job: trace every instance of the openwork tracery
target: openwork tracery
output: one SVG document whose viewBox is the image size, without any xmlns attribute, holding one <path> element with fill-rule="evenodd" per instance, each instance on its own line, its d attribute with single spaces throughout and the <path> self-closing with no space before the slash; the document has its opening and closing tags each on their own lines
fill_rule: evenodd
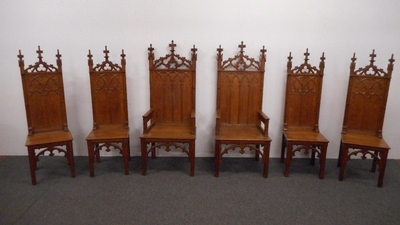
<svg viewBox="0 0 400 225">
<path fill-rule="evenodd" d="M 228 58 L 227 60 L 223 61 L 222 60 L 223 55 L 222 52 L 221 44 L 217 50 L 218 51 L 218 55 L 217 53 L 219 63 L 218 64 L 219 70 L 224 70 L 228 69 L 233 68 L 236 70 L 242 71 L 247 70 L 256 70 L 263 71 L 266 60 L 266 50 L 264 46 L 263 47 L 260 51 L 261 53 L 260 57 L 260 61 L 258 61 L 244 54 L 244 49 L 247 45 L 243 45 L 243 40 L 240 45 L 237 46 L 240 48 L 239 54 L 238 54 L 232 58 Z"/>
<path fill-rule="evenodd" d="M 291 51 L 288 57 L 287 69 L 289 74 L 323 74 L 325 63 L 324 59 L 325 60 L 324 54 L 323 52 L 321 58 L 320 56 L 320 60 L 319 69 L 318 69 L 314 66 L 312 66 L 308 63 L 309 59 L 310 58 L 308 58 L 310 54 L 308 51 L 308 49 L 306 49 L 306 51 L 304 54 L 305 58 L 304 59 L 304 63 L 300 64 L 302 65 L 297 66 L 292 69 L 292 61 L 290 61 L 294 58 L 291 55 Z"/>
<path fill-rule="evenodd" d="M 180 56 L 179 54 L 175 54 L 175 49 L 176 45 L 172 39 L 171 44 L 169 44 L 170 50 L 170 54 L 167 54 L 167 55 L 156 60 L 154 60 L 154 54 L 152 45 L 151 43 L 149 49 L 148 47 L 149 55 L 149 59 L 152 63 L 151 68 L 157 68 L 162 69 L 160 68 L 171 69 L 180 69 L 185 68 L 190 69 L 195 68 L 196 57 L 196 53 L 197 49 L 193 44 L 193 48 L 191 49 L 192 53 L 192 60 L 189 60 L 184 57 Z"/>
</svg>

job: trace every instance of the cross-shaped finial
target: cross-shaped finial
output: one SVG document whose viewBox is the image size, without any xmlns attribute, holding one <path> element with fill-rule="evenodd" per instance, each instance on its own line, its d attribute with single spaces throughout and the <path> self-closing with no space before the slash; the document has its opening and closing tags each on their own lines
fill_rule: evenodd
<svg viewBox="0 0 400 225">
<path fill-rule="evenodd" d="M 62 55 L 59 53 L 59 49 L 57 49 L 57 54 L 56 55 L 57 59 L 60 59 Z"/>
<path fill-rule="evenodd" d="M 291 52 L 290 52 L 288 57 L 287 58 L 290 63 L 293 58 L 291 55 Z"/>
<path fill-rule="evenodd" d="M 244 48 L 247 46 L 243 44 L 243 42 L 242 40 L 240 45 L 237 46 L 240 48 L 240 53 L 244 54 L 242 53 L 244 53 Z"/>
<path fill-rule="evenodd" d="M 263 56 L 267 50 L 266 51 L 265 46 L 263 46 L 263 47 L 260 51 L 262 54 Z"/>
<path fill-rule="evenodd" d="M 120 55 L 122 59 L 125 59 L 126 54 L 125 56 L 124 51 L 122 48 L 122 54 Z"/>
<path fill-rule="evenodd" d="M 173 40 L 172 39 L 171 44 L 169 44 L 170 49 L 171 47 L 171 49 L 172 54 L 175 50 L 174 47 L 176 47 L 176 43 L 175 45 Z"/>
<path fill-rule="evenodd" d="M 223 50 L 221 47 L 221 46 L 220 44 L 218 50 L 217 48 L 218 54 L 218 55 L 222 55 L 221 54 Z"/>
<path fill-rule="evenodd" d="M 195 45 L 192 46 L 194 47 L 190 50 L 193 52 L 194 55 L 197 50 L 197 47 L 196 49 Z"/>
<path fill-rule="evenodd" d="M 326 59 L 324 55 L 324 53 L 323 51 L 321 58 L 320 56 L 321 62 L 322 62 Z"/>
<path fill-rule="evenodd" d="M 147 49 L 151 52 L 155 49 L 152 47 L 152 44 L 149 45 L 151 46 Z"/>
<path fill-rule="evenodd" d="M 41 50 L 40 51 L 40 46 L 38 46 L 38 50 L 36 51 L 38 54 L 38 58 L 41 63 L 42 61 L 42 55 L 40 55 L 44 52 Z"/>
<path fill-rule="evenodd" d="M 21 54 L 21 50 L 19 50 L 19 52 L 18 57 L 20 61 L 24 61 L 23 60 L 24 55 Z"/>
<path fill-rule="evenodd" d="M 371 60 L 370 59 L 371 64 L 370 62 L 371 66 L 375 61 L 374 59 L 376 56 L 374 48 L 372 54 L 370 54 Z"/>
<path fill-rule="evenodd" d="M 353 53 L 353 57 L 351 59 L 352 63 L 356 63 L 354 62 L 358 59 L 355 57 L 355 53 Z"/>
<path fill-rule="evenodd" d="M 87 55 L 89 59 L 92 59 L 93 54 L 92 56 L 91 51 L 92 50 L 89 50 L 89 54 Z"/>
<path fill-rule="evenodd" d="M 389 58 L 389 63 L 392 64 L 393 64 L 394 60 L 395 61 L 393 57 L 394 55 L 392 53 L 390 60 Z"/>
<path fill-rule="evenodd" d="M 304 52 L 305 59 L 304 60 L 307 65 L 309 59 L 308 58 L 309 54 L 310 55 L 308 51 L 308 49 L 307 47 L 305 54 Z"/>
<path fill-rule="evenodd" d="M 106 55 L 104 57 L 107 62 L 109 57 L 108 55 L 109 51 L 108 49 L 107 51 L 107 46 L 105 46 L 105 50 L 102 52 Z"/>
</svg>

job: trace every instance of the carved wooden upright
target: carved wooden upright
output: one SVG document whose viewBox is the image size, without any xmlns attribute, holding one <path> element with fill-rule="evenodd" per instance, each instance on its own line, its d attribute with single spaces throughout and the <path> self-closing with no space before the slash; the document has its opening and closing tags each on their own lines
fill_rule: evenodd
<svg viewBox="0 0 400 225">
<path fill-rule="evenodd" d="M 311 150 L 311 164 L 314 165 L 315 155 L 319 158 L 320 165 L 319 178 L 323 180 L 328 141 L 319 131 L 319 118 L 320 104 L 325 62 L 324 52 L 320 60 L 319 68 L 309 64 L 309 55 L 308 48 L 305 53 L 304 62 L 300 65 L 292 68 L 292 57 L 290 52 L 287 65 L 287 77 L 285 103 L 284 124 L 281 154 L 281 162 L 285 162 L 285 170 L 284 175 L 289 177 L 290 164 L 295 153 L 303 150 L 307 155 Z M 286 160 L 285 157 L 285 149 L 286 151 Z"/>
<path fill-rule="evenodd" d="M 394 60 L 392 54 L 386 71 L 374 65 L 376 55 L 374 50 L 370 56 L 370 62 L 367 66 L 356 69 L 356 59 L 354 54 L 351 60 L 349 81 L 346 104 L 341 140 L 341 145 L 338 166 L 340 166 L 339 180 L 343 180 L 345 168 L 350 157 L 360 154 L 362 159 L 366 159 L 367 154 L 373 158 L 372 172 L 376 172 L 376 165 L 379 168 L 378 187 L 382 187 L 388 152 L 390 148 L 383 138 L 382 131 L 388 94 Z"/>
<path fill-rule="evenodd" d="M 75 171 L 72 140 L 72 136 L 68 129 L 65 102 L 62 72 L 62 66 L 61 55 L 57 49 L 56 58 L 57 66 L 43 62 L 42 52 L 39 45 L 37 52 L 38 56 L 38 61 L 34 64 L 30 65 L 25 68 L 23 57 L 20 50 L 18 56 L 23 88 L 28 128 L 28 135 L 26 141 L 30 166 L 31 177 L 31 181 L 33 185 L 37 184 L 35 171 L 37 168 L 37 161 L 39 161 L 39 156 L 49 153 L 50 157 L 54 155 L 54 151 L 64 154 L 68 161 L 71 171 L 71 177 L 75 177 Z"/>
<path fill-rule="evenodd" d="M 266 50 L 264 47 L 260 51 L 259 61 L 244 54 L 244 48 L 247 46 L 242 43 L 239 46 L 240 51 L 237 55 L 224 61 L 221 46 L 217 49 L 218 74 L 217 95 L 217 108 L 215 136 L 215 177 L 219 176 L 220 163 L 222 162 L 222 156 L 232 150 L 238 150 L 243 154 L 247 149 L 255 152 L 256 160 L 261 155 L 264 166 L 263 171 L 263 176 L 267 178 L 268 174 L 269 152 L 271 139 L 268 136 L 268 129 L 269 119 L 262 111 L 264 76 L 266 57 Z"/>
<path fill-rule="evenodd" d="M 190 175 L 194 177 L 195 157 L 195 150 L 196 128 L 195 124 L 196 88 L 196 71 L 197 49 L 193 46 L 190 60 L 175 53 L 176 44 L 172 41 L 170 45 L 170 53 L 163 57 L 155 59 L 154 52 L 152 45 L 148 48 L 148 55 L 150 76 L 150 109 L 143 117 L 143 133 L 140 137 L 141 141 L 142 170 L 142 174 L 146 176 L 147 170 L 147 164 L 149 152 L 155 158 L 156 149 L 164 150 L 168 152 L 172 150 L 179 150 L 185 153 L 189 156 L 190 168 Z"/>
<path fill-rule="evenodd" d="M 124 51 L 122 49 L 121 60 L 121 65 L 114 63 L 109 60 L 109 50 L 105 46 L 104 55 L 105 60 L 101 64 L 94 65 L 91 53 L 89 49 L 88 60 L 92 100 L 93 120 L 93 129 L 86 139 L 87 140 L 89 160 L 90 176 L 94 176 L 94 165 L 95 159 L 100 163 L 100 150 L 110 151 L 117 150 L 122 154 L 123 158 L 125 174 L 129 174 L 129 162 L 130 158 L 129 139 L 129 130 L 128 117 L 127 100 L 126 77 L 126 64 Z"/>
</svg>

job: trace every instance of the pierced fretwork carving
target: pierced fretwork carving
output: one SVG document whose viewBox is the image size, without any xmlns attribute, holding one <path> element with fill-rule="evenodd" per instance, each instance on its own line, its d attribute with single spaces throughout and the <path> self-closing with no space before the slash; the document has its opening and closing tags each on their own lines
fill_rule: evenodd
<svg viewBox="0 0 400 225">
<path fill-rule="evenodd" d="M 29 65 L 25 70 L 24 67 L 24 62 L 23 58 L 24 56 L 22 55 L 20 49 L 19 52 L 19 56 L 18 54 L 20 69 L 21 67 L 21 72 L 23 71 L 31 73 L 53 72 L 61 72 L 61 54 L 59 54 L 59 50 L 57 50 L 56 59 L 57 57 L 57 64 L 58 68 L 54 66 L 43 61 L 43 59 L 42 55 L 43 51 L 40 48 L 40 46 L 38 46 L 38 50 L 35 52 L 37 52 L 39 61 L 32 65 Z"/>
<path fill-rule="evenodd" d="M 238 54 L 232 58 L 228 58 L 227 60 L 223 61 L 222 57 L 223 58 L 221 44 L 217 50 L 218 52 L 217 57 L 218 55 L 218 69 L 221 70 L 228 70 L 232 68 L 236 70 L 242 71 L 247 70 L 253 70 L 264 71 L 265 64 L 266 60 L 266 50 L 264 46 L 263 47 L 260 51 L 261 53 L 260 57 L 260 61 L 255 60 L 255 59 L 248 56 L 249 55 L 244 55 L 244 49 L 247 45 L 243 45 L 243 40 L 240 45 L 237 46 L 240 48 L 239 54 Z"/>
<path fill-rule="evenodd" d="M 167 152 L 169 152 L 175 150 L 181 150 L 182 153 L 186 153 L 189 157 L 189 144 L 187 143 L 168 142 L 167 142 L 158 142 L 154 143 L 147 143 L 147 153 L 150 153 L 157 149 L 163 149 Z"/>
<path fill-rule="evenodd" d="M 354 53 L 352 58 L 351 59 L 350 73 L 353 75 L 364 76 L 371 76 L 386 77 L 390 78 L 393 68 L 393 62 L 395 61 L 393 58 L 393 54 L 392 54 L 388 65 L 387 72 L 386 72 L 381 68 L 379 68 L 375 65 L 374 64 L 376 55 L 374 49 L 373 51 L 370 55 L 370 64 L 364 67 L 361 67 L 357 70 L 355 70 L 356 65 L 355 62 L 358 58 L 355 58 L 355 53 Z"/>
<path fill-rule="evenodd" d="M 93 67 L 93 61 L 91 52 L 89 49 L 88 59 L 89 57 L 88 63 L 90 71 L 90 72 L 94 71 L 98 72 L 103 71 L 113 71 L 124 72 L 125 70 L 126 61 L 125 58 L 124 50 L 122 50 L 121 57 L 121 66 L 117 64 L 110 61 L 109 58 L 108 53 L 109 55 L 109 49 L 108 51 L 107 46 L 105 46 L 105 50 L 103 51 L 105 60 L 101 63 Z"/>
<path fill-rule="evenodd" d="M 190 69 L 195 68 L 195 64 L 197 55 L 196 53 L 197 49 L 193 44 L 193 48 L 191 49 L 192 53 L 192 60 L 189 60 L 184 57 L 182 57 L 178 54 L 175 54 L 175 49 L 176 45 L 172 39 L 171 44 L 169 44 L 171 54 L 167 54 L 167 55 L 156 60 L 154 60 L 154 56 L 152 44 L 151 43 L 149 49 L 148 47 L 149 55 L 149 59 L 152 63 L 149 67 L 155 69 L 155 68 L 162 69 L 162 68 L 169 69 L 178 69 L 185 68 Z"/>
<path fill-rule="evenodd" d="M 288 73 L 295 74 L 323 74 L 324 69 L 325 65 L 325 59 L 324 54 L 323 52 L 321 58 L 320 56 L 320 61 L 319 68 L 318 70 L 315 66 L 311 66 L 308 62 L 309 60 L 308 56 L 309 58 L 310 53 L 308 52 L 308 48 L 307 48 L 305 53 L 304 54 L 305 56 L 304 61 L 305 62 L 298 66 L 297 66 L 292 69 L 292 61 L 290 61 L 294 58 L 291 55 L 291 51 L 288 57 L 288 61 L 287 66 Z"/>
</svg>

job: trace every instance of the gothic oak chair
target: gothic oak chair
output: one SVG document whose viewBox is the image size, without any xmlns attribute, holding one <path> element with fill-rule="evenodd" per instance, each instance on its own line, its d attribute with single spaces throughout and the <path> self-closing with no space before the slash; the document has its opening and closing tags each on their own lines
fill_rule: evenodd
<svg viewBox="0 0 400 225">
<path fill-rule="evenodd" d="M 319 131 L 319 116 L 321 95 L 324 70 L 325 57 L 323 52 L 318 69 L 308 63 L 309 57 L 308 48 L 305 53 L 304 63 L 296 67 L 292 68 L 292 59 L 291 52 L 288 58 L 287 69 L 287 76 L 285 102 L 284 121 L 281 155 L 281 163 L 285 162 L 284 176 L 288 178 L 292 159 L 296 152 L 304 151 L 307 155 L 311 150 L 311 164 L 314 165 L 316 153 L 319 158 L 320 167 L 319 170 L 319 178 L 323 180 L 328 141 Z M 286 160 L 285 157 L 285 149 L 286 151 Z"/>
<path fill-rule="evenodd" d="M 343 180 L 345 168 L 350 157 L 360 154 L 362 159 L 366 159 L 366 155 L 370 155 L 373 161 L 371 172 L 376 172 L 376 164 L 379 168 L 379 176 L 377 186 L 382 188 L 388 152 L 390 148 L 383 138 L 382 133 L 383 124 L 386 105 L 394 60 L 392 55 L 389 61 L 387 72 L 374 66 L 375 50 L 370 55 L 371 59 L 370 64 L 362 68 L 355 70 L 355 63 L 356 59 L 354 54 L 351 60 L 350 73 L 347 96 L 342 132 L 338 165 L 340 166 L 339 181 Z"/>
<path fill-rule="evenodd" d="M 43 155 L 48 151 L 50 156 L 54 156 L 54 150 L 64 154 L 67 159 L 70 166 L 71 173 L 71 177 L 75 177 L 75 171 L 73 151 L 73 138 L 68 129 L 66 112 L 64 91 L 63 84 L 61 55 L 58 50 L 56 55 L 57 61 L 57 67 L 43 61 L 42 52 L 39 45 L 37 52 L 39 61 L 25 68 L 23 57 L 20 50 L 18 56 L 23 88 L 26 112 L 28 128 L 28 135 L 26 141 L 30 166 L 31 180 L 33 186 L 37 184 L 35 172 L 37 168 L 37 161 L 39 161 L 39 156 Z"/>
<path fill-rule="evenodd" d="M 108 152 L 112 150 L 119 150 L 123 157 L 125 173 L 127 176 L 129 173 L 129 162 L 130 158 L 129 141 L 129 131 L 128 116 L 127 101 L 126 78 L 126 72 L 125 68 L 126 64 L 124 51 L 122 49 L 121 60 L 121 65 L 111 62 L 109 59 L 107 47 L 104 48 L 105 60 L 100 64 L 94 66 L 90 49 L 88 56 L 88 62 L 89 68 L 92 103 L 93 119 L 93 129 L 86 138 L 88 147 L 90 176 L 94 177 L 94 161 L 100 162 L 100 150 L 104 150 Z"/>
<path fill-rule="evenodd" d="M 194 177 L 195 159 L 195 141 L 196 137 L 195 114 L 196 70 L 197 49 L 193 46 L 192 50 L 191 61 L 175 53 L 176 44 L 172 41 L 169 45 L 170 49 L 170 54 L 155 60 L 152 44 L 148 49 L 148 54 L 150 77 L 150 109 L 143 117 L 143 133 L 140 137 L 141 142 L 142 174 L 146 176 L 147 170 L 147 164 L 149 152 L 155 159 L 156 149 L 164 149 L 168 152 L 175 149 L 179 149 L 189 155 L 190 169 L 190 175 Z"/>
<path fill-rule="evenodd" d="M 219 176 L 220 163 L 222 162 L 222 156 L 232 150 L 240 149 L 239 152 L 243 155 L 246 149 L 255 151 L 256 160 L 258 160 L 260 155 L 262 156 L 263 170 L 263 177 L 268 177 L 269 150 L 271 140 L 268 135 L 269 118 L 262 112 L 262 107 L 264 76 L 264 71 L 266 59 L 265 48 L 261 49 L 260 61 L 243 54 L 245 46 L 241 41 L 239 54 L 224 61 L 221 46 L 217 50 L 218 75 L 217 88 L 217 109 L 215 135 L 215 177 Z"/>
</svg>

